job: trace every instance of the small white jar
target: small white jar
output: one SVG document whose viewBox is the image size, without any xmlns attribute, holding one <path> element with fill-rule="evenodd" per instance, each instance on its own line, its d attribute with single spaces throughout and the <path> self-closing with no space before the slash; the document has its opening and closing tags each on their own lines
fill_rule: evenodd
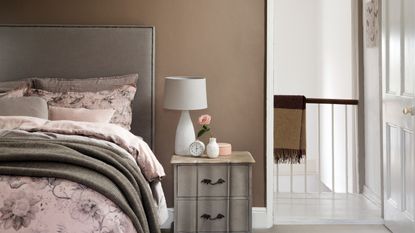
<svg viewBox="0 0 415 233">
<path fill-rule="evenodd" d="M 209 158 L 217 158 L 219 155 L 219 146 L 217 142 L 216 143 L 216 138 L 210 138 L 209 141 L 208 145 L 206 147 L 207 154 Z"/>
</svg>

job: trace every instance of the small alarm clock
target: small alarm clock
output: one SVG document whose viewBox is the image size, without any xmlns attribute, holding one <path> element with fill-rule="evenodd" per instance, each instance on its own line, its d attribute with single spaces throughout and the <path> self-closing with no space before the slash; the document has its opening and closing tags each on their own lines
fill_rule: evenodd
<svg viewBox="0 0 415 233">
<path fill-rule="evenodd" d="M 189 150 L 191 155 L 194 156 L 200 156 L 204 153 L 205 149 L 205 147 L 204 143 L 198 140 L 194 141 L 194 142 L 190 144 Z"/>
</svg>

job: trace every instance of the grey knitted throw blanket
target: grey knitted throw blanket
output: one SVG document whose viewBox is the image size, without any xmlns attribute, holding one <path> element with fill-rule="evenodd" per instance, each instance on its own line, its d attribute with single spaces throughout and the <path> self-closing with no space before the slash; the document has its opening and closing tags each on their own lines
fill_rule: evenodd
<svg viewBox="0 0 415 233">
<path fill-rule="evenodd" d="M 148 184 L 139 169 L 134 162 L 114 148 L 92 142 L 85 142 L 65 140 L 49 139 L 30 139 L 23 137 L 2 137 L 0 141 L 0 175 L 30 176 L 33 177 L 52 177 L 65 179 L 82 184 L 102 194 L 119 206 L 129 217 L 133 223 L 138 233 L 156 233 L 160 232 L 158 220 L 156 211 Z"/>
</svg>

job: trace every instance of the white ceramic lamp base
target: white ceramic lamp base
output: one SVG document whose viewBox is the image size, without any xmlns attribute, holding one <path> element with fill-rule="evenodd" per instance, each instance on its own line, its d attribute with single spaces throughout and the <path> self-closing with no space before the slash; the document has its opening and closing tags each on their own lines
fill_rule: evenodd
<svg viewBox="0 0 415 233">
<path fill-rule="evenodd" d="M 192 121 L 190 115 L 189 111 L 183 111 L 182 110 L 180 119 L 176 130 L 175 145 L 175 154 L 178 155 L 190 155 L 189 147 L 191 143 L 195 141 L 195 133 Z"/>
</svg>

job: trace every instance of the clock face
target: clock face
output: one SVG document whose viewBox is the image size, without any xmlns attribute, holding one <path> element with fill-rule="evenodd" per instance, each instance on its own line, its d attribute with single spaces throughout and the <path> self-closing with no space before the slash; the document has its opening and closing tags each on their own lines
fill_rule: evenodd
<svg viewBox="0 0 415 233">
<path fill-rule="evenodd" d="M 205 144 L 204 146 L 203 142 L 199 141 L 196 141 L 192 143 L 189 148 L 190 152 L 191 155 L 195 156 L 199 156 L 203 154 L 205 149 Z"/>
</svg>

